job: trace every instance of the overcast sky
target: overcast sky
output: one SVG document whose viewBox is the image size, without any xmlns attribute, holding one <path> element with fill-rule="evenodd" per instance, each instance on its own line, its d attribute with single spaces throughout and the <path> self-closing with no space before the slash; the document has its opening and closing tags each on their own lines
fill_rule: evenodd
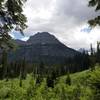
<svg viewBox="0 0 100 100">
<path fill-rule="evenodd" d="M 37 32 L 44 31 L 49 32 L 53 34 L 62 42 L 68 46 L 76 49 L 83 48 L 89 48 L 90 43 L 93 43 L 94 47 L 95 46 L 97 41 L 100 40 L 100 27 L 95 28 L 91 30 L 92 29 L 88 27 L 87 22 L 90 19 L 95 17 L 99 13 L 95 13 L 94 9 L 88 7 L 88 0 L 27 0 L 27 2 L 24 6 L 24 13 L 26 16 L 28 21 L 27 23 L 28 27 L 25 31 L 25 33 L 26 37 L 22 38 L 23 40 L 27 39 L 27 37 L 36 33 Z"/>
</svg>

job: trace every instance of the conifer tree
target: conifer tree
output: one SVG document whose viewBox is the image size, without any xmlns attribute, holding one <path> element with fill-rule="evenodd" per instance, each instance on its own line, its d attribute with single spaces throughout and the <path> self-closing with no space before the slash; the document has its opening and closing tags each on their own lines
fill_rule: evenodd
<svg viewBox="0 0 100 100">
<path fill-rule="evenodd" d="M 42 62 L 40 62 L 39 67 L 39 73 L 41 76 L 42 78 L 43 76 L 45 67 L 44 69 L 44 63 Z"/>
<path fill-rule="evenodd" d="M 26 64 L 25 57 L 22 61 L 22 78 L 25 79 L 27 74 L 26 69 Z"/>
<path fill-rule="evenodd" d="M 46 83 L 48 87 L 54 88 L 54 81 L 51 76 L 48 75 L 47 80 L 46 78 Z"/>
<path fill-rule="evenodd" d="M 36 84 L 40 84 L 43 80 L 43 76 L 42 78 L 39 74 L 36 79 Z"/>
<path fill-rule="evenodd" d="M 19 82 L 19 86 L 22 87 L 22 71 L 20 71 Z"/>
<path fill-rule="evenodd" d="M 13 48 L 13 45 L 11 37 L 9 34 L 9 32 L 13 29 L 17 30 L 15 31 L 21 31 L 19 32 L 23 34 L 23 30 L 28 26 L 25 24 L 27 20 L 26 19 L 26 18 L 23 13 L 23 4 L 24 4 L 26 0 L 0 0 L 0 47 L 5 48 L 5 46 L 8 47 Z"/>
<path fill-rule="evenodd" d="M 23 75 L 22 70 L 22 64 L 20 62 L 20 70 L 19 81 L 19 86 L 22 87 L 22 76 L 23 78 L 22 73 Z"/>
<path fill-rule="evenodd" d="M 67 76 L 66 80 L 66 84 L 71 85 L 71 80 L 69 70 Z"/>
<path fill-rule="evenodd" d="M 100 0 L 89 0 L 89 7 L 95 7 L 95 11 L 98 12 L 96 11 L 100 11 Z M 89 24 L 93 27 L 97 25 L 99 25 L 100 27 L 100 13 L 99 15 L 95 17 L 95 18 L 88 21 Z"/>
<path fill-rule="evenodd" d="M 6 78 L 7 76 L 7 66 L 8 68 L 7 61 L 7 51 L 4 49 L 2 53 L 2 64 L 3 74 L 3 78 Z"/>
<path fill-rule="evenodd" d="M 97 63 L 99 63 L 100 65 L 100 43 L 98 41 L 97 43 L 97 48 L 96 59 Z"/>
<path fill-rule="evenodd" d="M 95 55 L 94 54 L 94 51 L 92 45 L 93 44 L 90 44 L 91 56 Z"/>
<path fill-rule="evenodd" d="M 96 60 L 95 54 L 91 43 L 90 47 L 91 45 L 91 49 L 90 62 L 90 66 L 92 72 L 95 68 Z"/>
</svg>

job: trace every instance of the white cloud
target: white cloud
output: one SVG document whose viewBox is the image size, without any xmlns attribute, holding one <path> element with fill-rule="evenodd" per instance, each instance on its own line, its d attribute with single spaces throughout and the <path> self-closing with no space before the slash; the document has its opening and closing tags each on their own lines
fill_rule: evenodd
<svg viewBox="0 0 100 100">
<path fill-rule="evenodd" d="M 96 49 L 96 45 L 97 41 L 100 41 L 100 29 L 98 28 L 96 28 L 92 29 L 90 33 L 81 31 L 81 27 L 78 27 L 74 29 L 76 30 L 74 31 L 75 30 L 70 30 L 68 33 L 71 33 L 69 35 L 65 35 L 68 34 L 66 33 L 62 36 L 58 36 L 59 40 L 60 40 L 65 44 L 70 47 L 77 49 L 81 48 L 85 48 L 89 49 L 90 47 L 91 42 L 93 44 L 93 48 L 94 46 Z M 82 27 L 86 27 L 86 25 L 82 26 Z M 74 34 L 71 34 L 72 33 Z"/>
<path fill-rule="evenodd" d="M 30 36 L 30 35 L 34 34 L 39 31 L 46 31 L 50 32 L 56 36 L 58 38 L 64 43 L 69 46 L 76 49 L 81 48 L 89 48 L 89 44 L 92 43 L 95 45 L 97 40 L 100 40 L 100 36 L 99 33 L 100 29 L 96 28 L 91 31 L 90 33 L 82 32 L 81 29 L 88 26 L 86 24 L 88 20 L 95 17 L 99 13 L 95 13 L 94 10 L 94 9 L 88 7 L 88 0 L 52 0 L 28 0 L 26 4 L 25 5 L 24 12 L 28 19 L 27 25 L 28 23 L 28 28 L 25 30 L 26 36 Z"/>
<path fill-rule="evenodd" d="M 20 39 L 23 41 L 27 41 L 29 38 L 29 37 L 25 37 Z"/>
</svg>

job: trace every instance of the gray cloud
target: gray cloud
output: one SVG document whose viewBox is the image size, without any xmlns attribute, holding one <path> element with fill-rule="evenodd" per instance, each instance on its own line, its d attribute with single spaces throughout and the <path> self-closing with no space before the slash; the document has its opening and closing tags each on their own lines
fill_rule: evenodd
<svg viewBox="0 0 100 100">
<path fill-rule="evenodd" d="M 99 14 L 97 13 L 95 13 L 94 8 L 89 8 L 88 5 L 88 0 L 41 0 L 30 0 L 26 3 L 25 7 L 24 12 L 26 15 L 28 19 L 28 23 L 27 23 L 29 27 L 25 30 L 26 36 L 32 35 L 33 34 L 39 31 L 46 31 L 50 32 L 56 36 L 63 42 L 67 45 L 68 45 L 74 48 L 87 47 L 91 41 L 88 40 L 84 42 L 84 40 L 85 36 L 89 37 L 88 36 L 90 35 L 86 35 L 83 36 L 84 38 L 82 38 L 80 34 L 84 34 L 79 31 L 84 26 L 86 26 L 87 21 L 92 18 L 93 18 Z M 75 35 L 79 35 L 80 40 L 79 38 L 78 41 L 75 37 Z M 78 32 L 79 34 L 75 34 Z M 97 32 L 98 30 L 94 31 Z M 78 31 L 77 30 L 78 27 Z M 97 36 L 98 38 L 98 35 Z"/>
</svg>

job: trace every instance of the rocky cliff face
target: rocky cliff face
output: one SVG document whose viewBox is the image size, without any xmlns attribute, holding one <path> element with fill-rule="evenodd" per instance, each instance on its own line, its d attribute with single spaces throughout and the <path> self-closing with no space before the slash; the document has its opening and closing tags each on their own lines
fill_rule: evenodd
<svg viewBox="0 0 100 100">
<path fill-rule="evenodd" d="M 18 40 L 16 42 L 19 46 L 19 47 L 15 52 L 11 52 L 9 57 L 11 61 L 13 60 L 17 60 L 17 61 L 25 58 L 27 62 L 31 62 L 32 63 L 36 62 L 40 62 L 42 61 L 46 63 L 50 63 L 55 64 L 63 62 L 68 58 L 72 57 L 78 53 L 78 52 L 68 47 L 63 44 L 55 37 L 47 32 L 40 32 L 42 33 L 38 33 L 33 36 L 31 36 L 29 40 L 25 42 Z"/>
</svg>

